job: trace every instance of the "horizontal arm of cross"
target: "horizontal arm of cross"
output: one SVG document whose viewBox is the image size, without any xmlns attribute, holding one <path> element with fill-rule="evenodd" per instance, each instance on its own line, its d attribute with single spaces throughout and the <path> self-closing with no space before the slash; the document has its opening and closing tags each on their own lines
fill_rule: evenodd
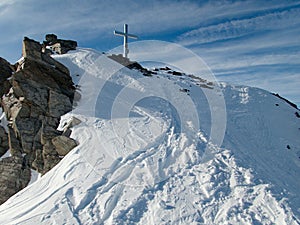
<svg viewBox="0 0 300 225">
<path fill-rule="evenodd" d="M 131 34 L 127 34 L 127 35 L 129 38 L 138 39 L 138 36 Z"/>
<path fill-rule="evenodd" d="M 138 37 L 138 36 L 131 34 L 126 33 L 128 34 L 123 33 L 125 32 L 114 31 L 114 35 L 121 36 L 126 36 L 130 38 L 137 39 Z"/>
<path fill-rule="evenodd" d="M 114 35 L 123 36 L 125 36 L 125 33 L 117 31 L 114 31 Z"/>
</svg>

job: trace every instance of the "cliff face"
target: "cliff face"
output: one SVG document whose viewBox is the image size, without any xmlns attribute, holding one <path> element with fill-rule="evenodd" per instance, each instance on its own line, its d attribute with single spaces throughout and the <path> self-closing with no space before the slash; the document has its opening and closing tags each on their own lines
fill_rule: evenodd
<svg viewBox="0 0 300 225">
<path fill-rule="evenodd" d="M 9 81 L 7 79 L 11 76 L 14 71 L 14 67 L 9 64 L 6 60 L 0 57 L 0 96 L 8 92 L 10 85 L 9 86 Z M 1 97 L 0 99 L 0 104 L 1 102 Z"/>
<path fill-rule="evenodd" d="M 35 170 L 42 174 L 44 174 L 56 165 L 72 148 L 76 146 L 76 141 L 68 137 L 71 132 L 61 132 L 57 130 L 62 115 L 72 110 L 72 106 L 75 89 L 68 69 L 63 65 L 58 62 L 42 51 L 44 47 L 39 43 L 25 37 L 23 41 L 22 58 L 15 66 L 10 65 L 7 61 L 0 59 L 0 93 L 2 97 L 0 102 L 9 124 L 6 130 L 0 126 L 0 157 L 9 150 L 11 155 L 10 157 L 0 160 L 0 205 L 14 194 L 26 186 L 30 180 L 31 169 Z"/>
<path fill-rule="evenodd" d="M 3 96 L 3 94 L 7 93 L 10 87 L 9 81 L 7 79 L 11 76 L 14 71 L 14 68 L 4 59 L 0 57 L 0 96 Z M 8 135 L 5 129 L 0 125 L 0 157 L 5 154 L 8 148 Z M 0 106 L 1 104 L 1 97 L 0 99 Z"/>
</svg>

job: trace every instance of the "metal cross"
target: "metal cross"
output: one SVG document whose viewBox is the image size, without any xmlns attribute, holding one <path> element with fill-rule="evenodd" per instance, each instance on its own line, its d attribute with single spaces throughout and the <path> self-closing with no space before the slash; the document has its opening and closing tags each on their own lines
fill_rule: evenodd
<svg viewBox="0 0 300 225">
<path fill-rule="evenodd" d="M 126 24 L 124 24 L 124 32 L 120 32 L 115 30 L 114 33 L 114 35 L 121 36 L 125 37 L 124 38 L 124 42 L 123 47 L 124 45 L 124 50 L 122 51 L 124 51 L 123 55 L 126 59 L 127 57 L 129 52 L 128 45 L 128 38 L 138 39 L 136 38 L 139 38 L 135 35 L 129 34 L 128 31 L 128 25 Z"/>
</svg>

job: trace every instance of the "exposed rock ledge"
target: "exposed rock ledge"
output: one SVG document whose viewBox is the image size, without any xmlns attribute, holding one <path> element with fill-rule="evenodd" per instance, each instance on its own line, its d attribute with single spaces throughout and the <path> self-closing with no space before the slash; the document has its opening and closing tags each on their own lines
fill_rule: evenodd
<svg viewBox="0 0 300 225">
<path fill-rule="evenodd" d="M 30 180 L 30 170 L 32 169 L 44 174 L 56 165 L 71 149 L 68 145 L 72 142 L 72 147 L 76 147 L 76 141 L 65 135 L 66 134 L 57 130 L 62 115 L 72 110 L 72 106 L 75 89 L 68 69 L 63 65 L 55 60 L 50 56 L 42 51 L 45 45 L 25 37 L 23 41 L 22 58 L 15 66 L 10 65 L 6 60 L 0 58 L 0 92 L 1 96 L 0 103 L 9 123 L 7 134 L 4 128 L 0 127 L 0 157 L 9 150 L 12 156 L 0 160 L 0 205 L 4 202 L 11 196 L 23 188 L 26 187 Z M 67 150 L 63 146 L 68 146 Z"/>
</svg>

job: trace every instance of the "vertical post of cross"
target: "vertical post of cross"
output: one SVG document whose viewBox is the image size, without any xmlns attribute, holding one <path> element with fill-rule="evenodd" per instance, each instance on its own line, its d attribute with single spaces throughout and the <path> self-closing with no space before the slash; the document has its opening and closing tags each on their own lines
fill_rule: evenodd
<svg viewBox="0 0 300 225">
<path fill-rule="evenodd" d="M 128 32 L 128 24 L 124 24 L 124 35 L 125 33 L 124 38 L 124 46 L 123 53 L 124 57 L 128 58 L 127 57 L 129 52 L 128 45 L 128 34 L 127 36 Z"/>
<path fill-rule="evenodd" d="M 125 37 L 124 38 L 123 49 L 123 56 L 126 58 L 128 58 L 129 51 L 128 44 L 128 38 L 138 39 L 136 38 L 139 38 L 135 35 L 131 34 L 128 33 L 128 25 L 126 24 L 124 24 L 124 32 L 120 32 L 115 30 L 114 33 L 114 35 L 121 36 Z"/>
</svg>

